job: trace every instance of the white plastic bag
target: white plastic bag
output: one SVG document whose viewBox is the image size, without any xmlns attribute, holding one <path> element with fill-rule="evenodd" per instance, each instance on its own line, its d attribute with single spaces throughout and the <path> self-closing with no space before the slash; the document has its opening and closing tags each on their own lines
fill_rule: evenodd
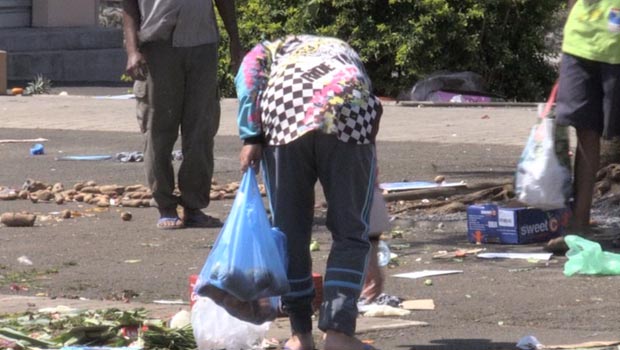
<svg viewBox="0 0 620 350">
<path fill-rule="evenodd" d="M 217 350 L 221 349 L 236 350 L 256 349 L 260 348 L 260 342 L 264 337 L 270 326 L 269 321 L 259 326 L 254 324 L 242 321 L 228 314 L 226 310 L 214 303 L 210 298 L 204 297 L 198 297 L 192 308 L 191 320 L 194 336 L 199 350 Z"/>
<path fill-rule="evenodd" d="M 546 108 L 538 122 L 532 129 L 517 167 L 515 183 L 516 198 L 529 206 L 547 210 L 565 208 L 572 192 L 572 174 L 570 162 L 568 155 L 568 132 L 566 127 L 556 125 L 551 106 L 554 102 L 557 89 L 557 84 L 553 91 Z"/>
</svg>

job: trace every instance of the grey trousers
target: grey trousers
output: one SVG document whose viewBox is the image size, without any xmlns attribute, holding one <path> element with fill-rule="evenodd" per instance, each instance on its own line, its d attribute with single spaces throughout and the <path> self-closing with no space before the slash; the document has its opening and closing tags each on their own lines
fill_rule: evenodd
<svg viewBox="0 0 620 350">
<path fill-rule="evenodd" d="M 195 47 L 179 48 L 172 47 L 169 41 L 147 43 L 141 48 L 148 65 L 147 81 L 134 83 L 134 90 L 138 103 L 137 117 L 145 139 L 145 164 L 147 181 L 153 193 L 154 200 L 160 209 L 176 208 L 177 204 L 190 209 L 200 209 L 208 206 L 211 183 L 214 165 L 213 152 L 215 136 L 219 127 L 220 109 L 217 87 L 217 44 L 208 44 Z M 180 197 L 175 196 L 175 176 L 171 158 L 171 153 L 181 131 L 183 160 L 178 171 L 178 186 Z"/>
<path fill-rule="evenodd" d="M 324 298 L 320 309 L 319 328 L 324 331 L 332 329 L 352 336 L 355 332 L 357 313 L 357 303 L 363 283 L 370 245 L 368 239 L 368 216 L 373 193 L 375 168 L 373 152 L 374 145 L 358 145 L 341 142 L 334 135 L 312 132 L 287 145 L 265 147 L 263 162 L 265 181 L 268 190 L 274 225 L 287 235 L 289 265 L 288 274 L 291 291 L 282 297 L 283 306 L 289 315 L 293 333 L 306 333 L 312 330 L 311 316 L 312 312 L 311 302 L 314 296 L 311 255 L 309 249 L 314 214 L 315 186 L 317 179 L 321 183 L 328 205 L 326 225 L 332 234 L 333 242 L 328 258 L 323 287 Z"/>
</svg>

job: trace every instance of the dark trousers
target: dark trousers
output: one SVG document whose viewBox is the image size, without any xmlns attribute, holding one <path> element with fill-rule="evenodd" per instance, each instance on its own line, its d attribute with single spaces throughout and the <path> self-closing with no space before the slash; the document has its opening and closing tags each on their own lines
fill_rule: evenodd
<svg viewBox="0 0 620 350">
<path fill-rule="evenodd" d="M 148 74 L 146 82 L 137 82 L 134 86 L 136 97 L 138 101 L 138 119 L 145 138 L 145 164 L 147 181 L 153 193 L 154 200 L 159 208 L 175 208 L 179 204 L 190 209 L 198 209 L 208 207 L 209 197 L 214 165 L 213 152 L 215 136 L 219 127 L 220 113 L 219 97 L 217 91 L 217 44 L 208 44 L 195 47 L 179 48 L 172 47 L 169 41 L 146 43 L 141 50 L 147 60 Z M 173 194 L 175 187 L 175 175 L 170 155 L 181 131 L 183 160 L 178 171 L 178 187 L 180 191 L 180 198 Z"/>
<path fill-rule="evenodd" d="M 312 313 L 311 302 L 314 296 L 311 255 L 309 249 L 314 214 L 315 184 L 320 180 L 328 205 L 326 225 L 332 234 L 333 242 L 328 258 L 323 290 L 324 298 L 320 309 L 319 328 L 324 331 L 332 329 L 352 336 L 355 332 L 357 313 L 357 302 L 363 283 L 370 245 L 368 239 L 368 219 L 374 184 L 374 166 L 373 145 L 361 145 L 345 143 L 330 135 L 319 132 L 311 132 L 288 144 L 280 146 L 269 146 L 265 148 L 263 165 L 273 217 L 273 224 L 287 235 L 289 261 L 288 274 L 291 291 L 282 297 L 283 306 L 289 315 L 293 332 L 306 333 L 312 330 L 311 317 Z"/>
</svg>

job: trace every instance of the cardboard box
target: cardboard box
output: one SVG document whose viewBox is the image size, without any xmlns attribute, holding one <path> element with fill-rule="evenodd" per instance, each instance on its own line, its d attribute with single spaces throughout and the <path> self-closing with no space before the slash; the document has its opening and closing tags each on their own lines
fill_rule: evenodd
<svg viewBox="0 0 620 350">
<path fill-rule="evenodd" d="M 478 204 L 467 207 L 468 240 L 473 243 L 527 244 L 528 243 L 545 242 L 562 234 L 564 229 L 567 225 L 570 214 L 569 209 L 546 210 L 522 207 L 514 208 L 502 207 L 495 204 Z"/>
</svg>

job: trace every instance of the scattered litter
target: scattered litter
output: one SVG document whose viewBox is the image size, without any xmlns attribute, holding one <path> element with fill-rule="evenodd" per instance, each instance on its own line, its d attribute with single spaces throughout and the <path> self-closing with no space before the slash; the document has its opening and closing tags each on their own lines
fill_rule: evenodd
<svg viewBox="0 0 620 350">
<path fill-rule="evenodd" d="M 191 324 L 191 313 L 186 310 L 182 310 L 178 312 L 171 318 L 169 326 L 174 329 L 178 329 L 182 328 Z"/>
<path fill-rule="evenodd" d="M 509 253 L 499 252 L 497 253 L 481 253 L 477 254 L 478 259 L 479 258 L 494 259 L 498 258 L 503 259 L 514 259 L 537 260 L 550 260 L 552 253 Z"/>
<path fill-rule="evenodd" d="M 123 94 L 121 95 L 116 95 L 100 96 L 96 96 L 93 98 L 98 99 L 119 100 L 128 100 L 136 98 L 134 94 Z"/>
<path fill-rule="evenodd" d="M 180 299 L 176 299 L 178 300 L 155 300 L 152 302 L 156 304 L 171 305 L 185 305 L 189 304 L 189 303 Z"/>
<path fill-rule="evenodd" d="M 43 144 L 39 143 L 35 144 L 30 148 L 30 154 L 33 155 L 43 155 L 45 151 L 44 152 L 44 148 Z"/>
<path fill-rule="evenodd" d="M 11 143 L 35 143 L 46 142 L 50 140 L 43 138 L 36 138 L 34 139 L 0 139 L 0 144 Z"/>
<path fill-rule="evenodd" d="M 575 344 L 557 345 L 550 345 L 544 346 L 544 349 L 555 350 L 560 350 L 562 349 L 571 350 L 617 350 L 620 346 L 620 341 L 594 341 L 590 342 L 587 342 Z"/>
<path fill-rule="evenodd" d="M 380 295 L 375 298 L 372 302 L 368 302 L 365 298 L 360 298 L 358 305 L 358 309 L 361 313 L 366 309 L 372 305 L 386 305 L 394 307 L 399 307 L 402 301 L 402 299 L 396 296 L 390 295 L 385 293 L 381 293 Z"/>
<path fill-rule="evenodd" d="M 432 279 L 427 279 L 424 281 L 424 285 L 428 286 L 432 286 L 433 284 L 433 283 Z"/>
<path fill-rule="evenodd" d="M 122 162 L 142 162 L 144 161 L 144 157 L 143 152 L 140 152 L 136 151 L 134 152 L 121 152 L 116 154 L 115 156 L 115 160 Z"/>
<path fill-rule="evenodd" d="M 390 249 L 393 250 L 401 250 L 411 248 L 411 244 L 407 243 L 399 244 L 397 244 L 393 243 L 395 244 L 390 244 Z"/>
<path fill-rule="evenodd" d="M 181 150 L 174 150 L 171 155 L 172 159 L 173 160 L 178 161 L 182 161 L 183 159 L 183 155 Z"/>
<path fill-rule="evenodd" d="M 406 300 L 401 303 L 403 309 L 412 310 L 434 310 L 435 308 L 434 300 L 432 299 L 419 299 L 417 300 Z"/>
<path fill-rule="evenodd" d="M 404 316 L 408 315 L 412 312 L 401 308 L 394 307 L 387 305 L 382 305 L 370 304 L 362 314 L 366 317 L 374 317 L 397 316 Z"/>
<path fill-rule="evenodd" d="M 38 312 L 43 313 L 49 313 L 51 314 L 56 313 L 63 314 L 74 313 L 78 312 L 78 309 L 77 309 L 62 305 L 57 305 L 59 306 L 38 309 Z"/>
<path fill-rule="evenodd" d="M 277 338 L 273 338 L 269 339 L 265 338 L 261 341 L 261 343 L 260 347 L 263 349 L 275 349 L 279 348 L 280 343 Z"/>
<path fill-rule="evenodd" d="M 515 346 L 520 350 L 573 350 L 618 350 L 620 343 L 620 341 L 596 341 L 573 344 L 557 345 L 544 345 L 534 336 L 529 335 L 521 338 Z"/>
<path fill-rule="evenodd" d="M 131 259 L 129 260 L 125 260 L 124 263 L 133 264 L 141 262 L 141 260 L 139 259 Z"/>
<path fill-rule="evenodd" d="M 564 276 L 571 276 L 575 274 L 600 275 L 620 275 L 620 254 L 604 251 L 602 250 L 601 245 L 597 242 L 591 241 L 576 235 L 566 235 L 565 241 L 569 248 L 566 256 L 568 259 L 564 266 Z"/>
<path fill-rule="evenodd" d="M 26 256 L 20 256 L 17 260 L 20 264 L 25 265 L 33 265 L 33 262 Z"/>
<path fill-rule="evenodd" d="M 523 272 L 527 272 L 533 270 L 533 268 L 517 268 L 513 269 L 509 269 L 508 272 L 514 273 Z"/>
<path fill-rule="evenodd" d="M 139 151 L 133 151 L 131 152 L 121 152 L 117 153 L 114 157 L 115 160 L 125 163 L 130 162 L 144 162 L 144 153 Z M 183 157 L 182 150 L 174 150 L 171 154 L 171 160 L 176 161 L 182 161 Z"/>
<path fill-rule="evenodd" d="M 443 187 L 466 187 L 466 183 L 464 181 L 456 182 L 444 182 L 446 181 L 440 183 L 428 181 L 413 181 L 411 182 L 402 182 L 382 183 L 378 186 L 383 190 L 388 192 L 395 191 L 400 191 L 422 189 L 427 189 Z"/>
<path fill-rule="evenodd" d="M 318 251 L 320 250 L 320 245 L 317 240 L 312 240 L 311 244 L 310 244 L 309 248 L 311 252 Z"/>
<path fill-rule="evenodd" d="M 438 251 L 431 257 L 434 259 L 443 259 L 462 258 L 467 256 L 468 255 L 477 254 L 487 249 L 485 248 L 477 248 L 473 249 L 459 249 L 452 251 L 445 251 L 447 250 Z"/>
<path fill-rule="evenodd" d="M 78 161 L 99 161 L 112 159 L 112 155 L 75 155 L 73 156 L 66 156 L 56 157 L 55 160 L 60 161 L 71 161 L 69 160 Z"/>
<path fill-rule="evenodd" d="M 399 274 L 393 275 L 393 277 L 407 278 L 412 279 L 422 278 L 432 276 L 434 276 L 452 274 L 459 274 L 464 272 L 461 270 L 421 270 L 423 271 L 419 271 Z"/>
</svg>

